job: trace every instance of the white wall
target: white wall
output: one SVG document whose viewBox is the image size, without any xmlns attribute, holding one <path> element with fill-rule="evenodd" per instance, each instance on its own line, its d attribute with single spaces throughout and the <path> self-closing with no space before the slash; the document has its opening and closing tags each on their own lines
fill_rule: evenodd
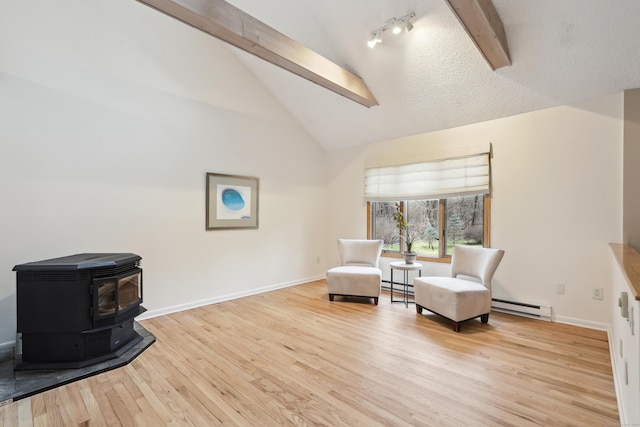
<svg viewBox="0 0 640 427">
<path fill-rule="evenodd" d="M 133 252 L 143 256 L 145 305 L 151 312 L 305 281 L 324 275 L 325 214 L 324 154 L 240 63 L 227 45 L 132 0 L 31 0 L 27 2 L 0 0 L 0 261 L 0 349 L 15 339 L 15 274 L 11 270 L 16 264 L 84 252 Z M 247 175 L 260 177 L 259 230 L 205 231 L 205 172 Z"/>
<path fill-rule="evenodd" d="M 335 208 L 329 212 L 329 230 L 327 240 L 330 262 L 335 262 L 335 240 L 339 237 L 366 237 L 366 206 L 362 201 L 362 174 L 365 166 L 385 158 L 412 158 L 464 151 L 465 147 L 491 142 L 493 148 L 492 181 L 491 245 L 505 250 L 506 254 L 494 278 L 494 296 L 552 305 L 555 320 L 606 329 L 609 322 L 611 292 L 608 242 L 620 242 L 622 230 L 622 166 L 623 98 L 621 93 L 573 106 L 564 106 L 487 122 L 380 143 L 361 148 L 332 153 L 329 158 L 330 181 L 328 187 L 329 205 Z M 426 263 L 423 275 L 448 273 L 448 264 Z M 604 288 L 604 301 L 592 300 L 592 288 Z M 565 295 L 556 295 L 556 284 L 565 284 Z"/>
</svg>

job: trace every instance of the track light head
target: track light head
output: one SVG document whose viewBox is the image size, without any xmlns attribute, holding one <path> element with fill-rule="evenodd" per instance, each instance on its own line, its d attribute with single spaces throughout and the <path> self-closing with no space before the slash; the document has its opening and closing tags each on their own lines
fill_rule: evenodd
<svg viewBox="0 0 640 427">
<path fill-rule="evenodd" d="M 403 21 L 406 32 L 410 32 L 414 27 L 412 23 L 411 23 L 409 19 Z"/>
<path fill-rule="evenodd" d="M 391 26 L 393 35 L 394 34 L 398 34 L 402 31 L 403 21 L 397 20 L 394 18 L 392 22 L 392 26 Z"/>
<path fill-rule="evenodd" d="M 414 27 L 412 23 L 411 24 L 411 19 L 415 18 L 415 12 L 414 14 L 413 12 L 409 14 L 400 19 L 406 32 L 410 32 Z"/>
<path fill-rule="evenodd" d="M 373 32 L 368 42 L 368 46 L 371 48 L 375 47 L 377 44 L 382 42 L 382 29 L 380 29 Z"/>
</svg>

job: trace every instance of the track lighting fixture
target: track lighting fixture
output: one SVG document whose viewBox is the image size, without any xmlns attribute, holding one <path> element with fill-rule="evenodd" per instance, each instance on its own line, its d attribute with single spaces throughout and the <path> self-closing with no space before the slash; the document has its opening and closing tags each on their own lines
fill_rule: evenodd
<svg viewBox="0 0 640 427">
<path fill-rule="evenodd" d="M 382 36 L 385 31 L 390 30 L 393 34 L 397 34 L 401 33 L 403 29 L 407 32 L 411 31 L 414 27 L 410 20 L 415 17 L 415 13 L 411 12 L 411 13 L 399 19 L 393 18 L 390 19 L 385 22 L 384 26 L 372 32 L 368 41 L 368 46 L 371 48 L 375 47 L 377 44 L 382 42 Z"/>
</svg>

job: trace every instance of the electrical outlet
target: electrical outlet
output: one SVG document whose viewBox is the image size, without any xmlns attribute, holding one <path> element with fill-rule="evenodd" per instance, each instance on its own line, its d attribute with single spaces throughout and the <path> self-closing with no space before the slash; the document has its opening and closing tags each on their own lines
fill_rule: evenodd
<svg viewBox="0 0 640 427">
<path fill-rule="evenodd" d="M 564 294 L 565 292 L 565 285 L 563 284 L 557 284 L 556 287 L 556 294 Z"/>
<path fill-rule="evenodd" d="M 592 298 L 598 300 L 603 300 L 603 288 L 594 288 Z"/>
<path fill-rule="evenodd" d="M 319 255 L 316 259 L 316 264 L 320 264 L 320 258 Z"/>
</svg>

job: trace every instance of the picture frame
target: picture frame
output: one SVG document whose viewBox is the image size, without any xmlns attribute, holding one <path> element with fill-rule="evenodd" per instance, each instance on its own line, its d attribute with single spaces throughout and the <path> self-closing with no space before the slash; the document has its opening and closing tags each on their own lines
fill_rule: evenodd
<svg viewBox="0 0 640 427">
<path fill-rule="evenodd" d="M 258 229 L 259 195 L 259 178 L 255 177 L 212 173 L 206 173 L 206 230 L 231 229 Z"/>
</svg>

